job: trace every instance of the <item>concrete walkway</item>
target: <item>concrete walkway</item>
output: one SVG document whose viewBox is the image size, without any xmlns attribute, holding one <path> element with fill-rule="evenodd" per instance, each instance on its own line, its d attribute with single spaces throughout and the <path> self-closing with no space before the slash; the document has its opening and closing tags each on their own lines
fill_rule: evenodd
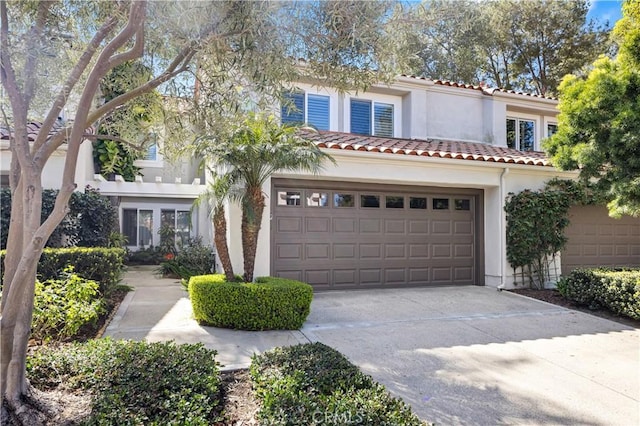
<svg viewBox="0 0 640 426">
<path fill-rule="evenodd" d="M 125 281 L 136 289 L 127 296 L 106 332 L 111 337 L 153 341 L 173 340 L 179 343 L 200 342 L 219 352 L 218 360 L 229 368 L 247 367 L 252 354 L 275 347 L 318 340 L 338 350 L 395 394 L 411 404 L 415 412 L 426 420 L 448 425 L 545 424 L 640 425 L 640 333 L 637 329 L 589 315 L 504 292 L 482 287 L 457 287 L 316 293 L 305 327 L 298 331 L 245 332 L 199 326 L 191 317 L 191 309 L 187 294 L 176 280 L 158 279 L 148 271 L 136 269 L 127 273 Z"/>
</svg>

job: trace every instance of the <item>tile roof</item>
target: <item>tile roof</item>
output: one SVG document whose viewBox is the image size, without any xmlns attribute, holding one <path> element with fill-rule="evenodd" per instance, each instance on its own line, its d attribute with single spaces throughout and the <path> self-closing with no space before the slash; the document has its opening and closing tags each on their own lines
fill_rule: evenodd
<svg viewBox="0 0 640 426">
<path fill-rule="evenodd" d="M 522 92 L 495 87 L 495 88 L 486 86 L 482 84 L 478 85 L 467 84 L 437 79 L 433 80 L 428 78 L 419 76 L 402 74 L 401 76 L 403 77 L 426 81 L 431 81 L 435 84 L 444 86 L 468 89 L 473 90 L 482 91 L 484 94 L 491 95 L 496 92 L 499 92 L 524 96 L 543 99 L 558 100 L 555 97 L 531 93 Z"/>
<path fill-rule="evenodd" d="M 467 160 L 538 166 L 551 166 L 550 162 L 543 152 L 524 152 L 509 148 L 480 143 L 438 140 L 432 139 L 423 140 L 417 139 L 403 139 L 356 135 L 347 133 L 323 131 L 319 132 L 303 131 L 304 136 L 322 148 L 393 154 L 421 156 L 425 157 Z"/>
<path fill-rule="evenodd" d="M 31 142 L 35 141 L 41 128 L 42 124 L 41 122 L 28 122 L 27 125 L 28 140 Z M 48 136 L 51 137 L 60 131 L 64 127 L 61 121 L 56 121 L 52 127 L 50 131 Z M 0 140 L 9 140 L 10 136 L 9 128 L 8 130 L 5 126 L 0 126 Z M 86 133 L 93 134 L 94 130 L 91 126 L 85 130 Z M 73 122 L 67 120 L 66 124 L 69 125 Z"/>
</svg>

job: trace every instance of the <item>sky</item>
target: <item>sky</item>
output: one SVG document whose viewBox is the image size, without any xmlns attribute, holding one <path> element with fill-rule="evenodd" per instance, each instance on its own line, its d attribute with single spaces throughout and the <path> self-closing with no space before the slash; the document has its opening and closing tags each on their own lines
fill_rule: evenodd
<svg viewBox="0 0 640 426">
<path fill-rule="evenodd" d="M 622 12 L 622 0 L 591 0 L 591 5 L 587 16 L 590 20 L 592 18 L 604 24 L 608 20 L 610 24 L 612 28 L 616 21 L 621 18 Z"/>
</svg>

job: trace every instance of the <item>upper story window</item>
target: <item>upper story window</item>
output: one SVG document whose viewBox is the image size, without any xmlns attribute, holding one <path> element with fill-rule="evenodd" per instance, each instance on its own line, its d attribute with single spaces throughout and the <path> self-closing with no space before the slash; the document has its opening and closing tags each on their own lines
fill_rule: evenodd
<svg viewBox="0 0 640 426">
<path fill-rule="evenodd" d="M 554 123 L 548 123 L 547 126 L 547 133 L 546 137 L 550 137 L 557 133 L 558 129 L 558 125 Z"/>
<path fill-rule="evenodd" d="M 306 123 L 313 126 L 319 130 L 329 130 L 329 105 L 330 97 L 327 96 L 302 92 L 289 92 L 284 95 L 284 100 L 281 107 L 281 122 L 284 124 L 301 124 Z"/>
<path fill-rule="evenodd" d="M 533 151 L 535 148 L 535 121 L 526 119 L 512 118 L 507 118 L 506 124 L 507 136 L 507 147 L 523 151 Z"/>
<path fill-rule="evenodd" d="M 368 101 L 368 100 L 351 99 L 350 104 L 351 109 L 350 122 L 351 133 L 365 135 L 371 135 L 387 137 L 393 137 L 393 127 L 394 106 L 391 104 Z"/>
<path fill-rule="evenodd" d="M 159 136 L 155 133 L 150 133 L 148 140 L 150 144 L 146 149 L 140 159 L 135 161 L 134 164 L 138 167 L 145 167 L 158 168 L 163 167 L 163 159 L 160 150 Z"/>
<path fill-rule="evenodd" d="M 146 161 L 158 161 L 158 145 L 159 144 L 155 143 L 148 147 L 148 148 L 145 154 L 144 159 Z"/>
</svg>

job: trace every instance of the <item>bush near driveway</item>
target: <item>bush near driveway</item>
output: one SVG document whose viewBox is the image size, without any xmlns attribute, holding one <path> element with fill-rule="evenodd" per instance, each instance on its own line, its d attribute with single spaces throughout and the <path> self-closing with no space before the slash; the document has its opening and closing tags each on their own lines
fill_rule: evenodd
<svg viewBox="0 0 640 426">
<path fill-rule="evenodd" d="M 222 420 L 219 366 L 215 359 L 216 351 L 206 349 L 200 344 L 153 343 L 100 339 L 81 344 L 77 343 L 60 347 L 46 346 L 41 348 L 27 359 L 28 375 L 32 385 L 41 390 L 85 390 L 92 395 L 92 412 L 83 424 L 104 425 L 210 425 Z"/>
<path fill-rule="evenodd" d="M 257 278 L 255 283 L 249 283 L 227 282 L 223 274 L 195 276 L 190 278 L 188 287 L 195 318 L 201 324 L 219 327 L 248 330 L 293 329 L 300 329 L 309 314 L 313 293 L 312 286 L 298 281 L 272 277 L 265 277 Z"/>
<path fill-rule="evenodd" d="M 412 413 L 410 408 L 399 399 L 392 397 L 383 386 L 375 382 L 347 360 L 343 355 L 331 348 L 320 343 L 315 343 L 282 348 L 278 348 L 253 357 L 250 371 L 256 394 L 261 403 L 259 417 L 263 424 L 312 425 L 337 424 L 405 426 L 426 425 Z"/>
<path fill-rule="evenodd" d="M 636 319 L 640 319 L 640 269 L 615 270 L 600 268 L 594 269 L 576 269 L 567 277 L 561 279 L 558 283 L 558 291 L 566 298 L 582 305 L 588 306 L 593 309 L 605 308 L 614 313 Z"/>
</svg>

